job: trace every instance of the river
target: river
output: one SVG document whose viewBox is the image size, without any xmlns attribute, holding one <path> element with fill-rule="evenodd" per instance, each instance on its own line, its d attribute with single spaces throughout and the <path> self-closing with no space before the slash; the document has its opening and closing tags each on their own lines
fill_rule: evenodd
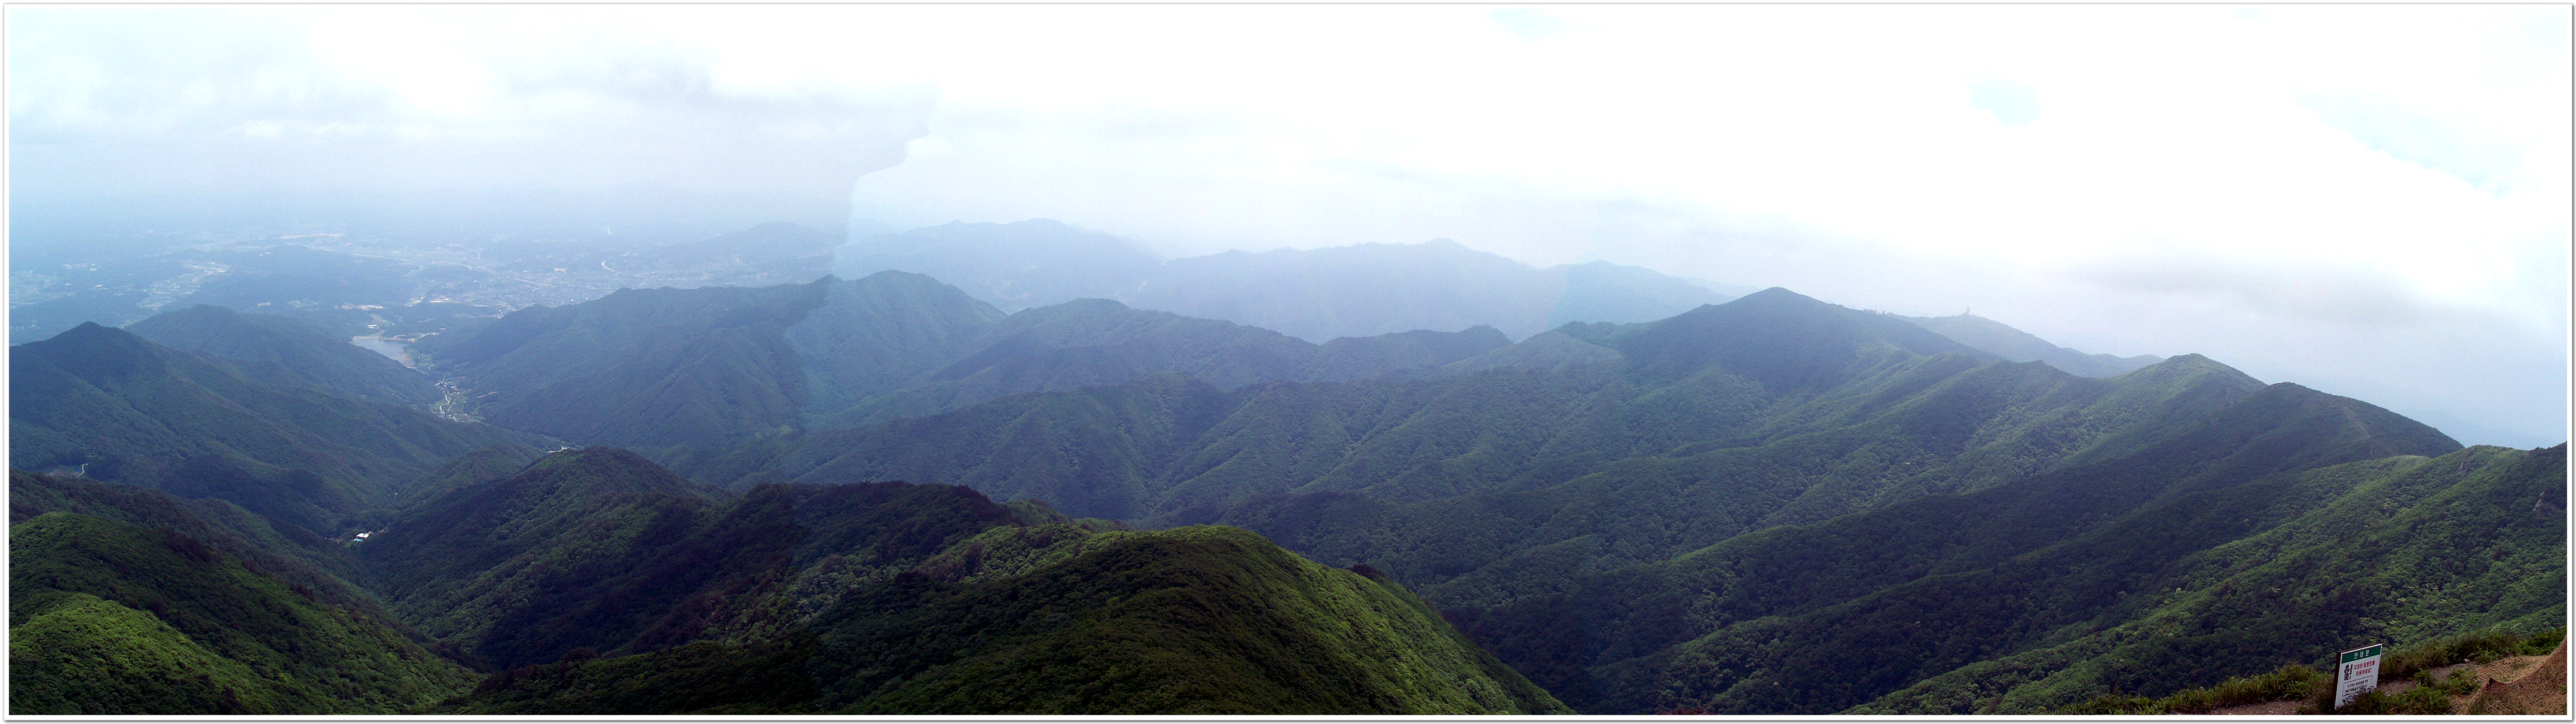
<svg viewBox="0 0 2576 724">
<path fill-rule="evenodd" d="M 381 354 L 408 367 L 415 367 L 407 351 L 408 341 L 389 339 L 376 336 L 356 336 L 351 338 L 351 343 L 362 348 Z"/>
</svg>

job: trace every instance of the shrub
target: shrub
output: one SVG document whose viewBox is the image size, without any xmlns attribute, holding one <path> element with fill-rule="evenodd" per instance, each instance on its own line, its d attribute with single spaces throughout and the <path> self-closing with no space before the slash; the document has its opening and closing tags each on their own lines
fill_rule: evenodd
<svg viewBox="0 0 2576 724">
<path fill-rule="evenodd" d="M 2115 694 L 2107 694 L 2059 711 L 2065 714 L 2094 715 L 2141 714 L 2199 714 L 2227 707 L 2297 698 L 2310 694 L 2317 682 L 2330 680 L 2322 673 L 2305 665 L 2289 664 L 2262 675 L 2232 678 L 2211 687 L 2187 689 L 2161 699 Z"/>
<path fill-rule="evenodd" d="M 2377 690 L 2364 692 L 2343 707 L 2326 708 L 2333 694 L 2330 687 L 2317 703 L 2318 712 L 2340 716 L 2373 715 L 2438 715 L 2451 713 L 2452 705 L 2449 695 L 2437 687 L 2417 687 L 2398 694 L 2390 694 Z"/>
<path fill-rule="evenodd" d="M 2486 663 L 2504 657 L 2527 655 L 2546 655 L 2565 637 L 2564 627 L 2531 635 L 2507 631 L 2490 631 L 2473 633 L 2426 642 L 2388 656 L 2383 660 L 2382 669 L 2384 678 L 2411 677 L 2418 673 L 2458 663 Z"/>
</svg>

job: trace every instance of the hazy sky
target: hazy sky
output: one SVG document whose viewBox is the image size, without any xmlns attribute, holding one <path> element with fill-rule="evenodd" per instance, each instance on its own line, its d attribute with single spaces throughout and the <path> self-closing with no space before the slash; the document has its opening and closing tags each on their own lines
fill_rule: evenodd
<svg viewBox="0 0 2576 724">
<path fill-rule="evenodd" d="M 1784 286 L 1831 302 L 1919 315 L 1975 311 L 2088 353 L 2204 353 L 2255 375 L 2553 440 L 2566 437 L 2570 180 L 2569 14 L 2565 7 L 1354 7 L 483 7 L 247 10 L 13 10 L 8 17 L 12 192 L 18 199 L 304 185 L 589 187 L 653 178 L 695 188 L 849 196 L 857 215 L 900 226 L 1045 217 L 1133 238 L 1171 255 L 1445 238 L 1540 265 L 1602 259 L 1748 286 Z"/>
</svg>

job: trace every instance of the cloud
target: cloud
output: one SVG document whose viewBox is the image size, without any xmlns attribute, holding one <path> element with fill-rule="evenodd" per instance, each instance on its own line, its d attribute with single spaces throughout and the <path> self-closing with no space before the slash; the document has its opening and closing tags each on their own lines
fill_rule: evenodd
<svg viewBox="0 0 2576 724">
<path fill-rule="evenodd" d="M 743 187 L 849 188 L 857 213 L 900 225 L 1045 217 L 1134 237 L 1169 254 L 1450 238 L 1541 265 L 1600 258 L 1735 283 L 1785 286 L 1845 304 L 1924 314 L 1966 307 L 2092 352 L 2202 352 L 2289 379 L 2447 380 L 2437 398 L 2524 429 L 2564 427 L 2562 368 L 2444 359 L 2474 338 L 2498 359 L 2565 361 L 2570 133 L 2566 7 L 2474 7 L 1838 6 L 1445 6 L 1031 6 L 372 8 L 198 11 L 12 11 L 11 117 L 21 190 L 31 172 L 60 184 L 215 184 L 244 169 L 283 178 L 566 184 L 653 176 Z"/>
<path fill-rule="evenodd" d="M 678 41 L 687 34 L 672 16 L 623 21 L 558 10 L 379 8 L 252 11 L 12 11 L 10 112 L 18 189 L 52 197 L 239 187 L 335 187 L 507 186 L 588 189 L 651 179 L 709 191 L 759 190 L 839 200 L 857 175 L 901 161 L 901 143 L 919 134 L 936 95 L 923 86 L 790 84 L 740 78 L 753 59 Z"/>
<path fill-rule="evenodd" d="M 1525 41 L 1536 41 L 1565 34 L 1565 27 L 1563 22 L 1543 11 L 1529 8 L 1508 8 L 1493 11 L 1490 15 L 1494 22 L 1500 25 Z"/>
<path fill-rule="evenodd" d="M 2287 319 L 2380 327 L 2402 327 L 2434 323 L 2463 311 L 2422 298 L 2403 281 L 2369 269 L 2354 270 L 2284 269 L 2233 266 L 2223 260 L 2203 259 L 2105 266 L 2092 269 L 2091 278 L 2111 288 L 2158 295 L 2197 296 L 2269 316 Z"/>
<path fill-rule="evenodd" d="M 2503 184 L 2514 177 L 2523 162 L 2523 150 L 2504 140 L 2471 132 L 2448 121 L 2386 99 L 2365 95 L 2302 98 L 2301 105 L 2316 112 L 2322 123 L 2345 132 L 2374 151 L 2453 176 L 2482 189 L 2501 192 Z"/>
<path fill-rule="evenodd" d="M 904 164 L 861 179 L 855 197 L 877 213 L 918 222 L 1048 217 L 1136 236 L 1171 253 L 1449 238 L 1541 264 L 1602 258 L 1737 283 L 1787 286 L 1846 304 L 1925 314 L 1969 306 L 2091 352 L 2207 352 L 2278 379 L 2335 380 L 2524 430 L 2563 429 L 2567 216 L 2565 41 L 2527 28 L 2564 28 L 2564 11 L 2288 8 L 2253 15 L 2198 8 L 1762 8 L 1559 8 L 1541 44 L 1503 17 L 1421 12 L 1375 20 L 1401 42 L 1373 43 L 1301 23 L 1301 9 L 1237 10 L 1246 28 L 1197 26 L 1197 45 L 1221 38 L 1235 50 L 1190 56 L 1189 76 L 1226 78 L 1220 91 L 1082 57 L 1074 43 L 1156 44 L 1146 37 L 1003 38 L 1023 55 L 1063 59 L 1038 78 L 946 77 L 942 107 Z M 1103 133 L 1118 115 L 1223 118 L 1146 135 Z M 969 119 L 1022 118 L 1008 127 Z"/>
<path fill-rule="evenodd" d="M 1988 79 L 1972 83 L 1970 91 L 1970 105 L 1993 115 L 1997 122 L 2005 126 L 2025 126 L 2040 116 L 2040 104 L 2034 89 L 2027 85 L 2008 81 Z"/>
</svg>

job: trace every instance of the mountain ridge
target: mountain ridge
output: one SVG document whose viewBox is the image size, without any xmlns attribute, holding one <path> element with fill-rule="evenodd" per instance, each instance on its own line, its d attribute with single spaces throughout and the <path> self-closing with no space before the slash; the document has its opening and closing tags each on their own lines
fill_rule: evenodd
<svg viewBox="0 0 2576 724">
<path fill-rule="evenodd" d="M 854 240 L 841 251 L 834 272 L 853 277 L 885 270 L 901 270 L 954 280 L 982 300 L 1015 310 L 1086 298 L 1112 298 L 1136 307 L 1267 328 L 1321 345 L 1339 337 L 1363 337 L 1421 329 L 1447 330 L 1490 325 L 1516 340 L 1573 321 L 1644 322 L 1733 297 L 1704 285 L 1642 268 L 1599 261 L 1539 268 L 1442 239 L 1416 244 L 1368 244 L 1300 250 L 1240 251 L 1166 260 L 1122 239 L 1041 218 L 1011 223 L 958 223 Z"/>
<path fill-rule="evenodd" d="M 168 312 L 126 326 L 127 332 L 175 349 L 201 352 L 229 360 L 245 377 L 287 381 L 295 385 L 346 398 L 421 408 L 442 398 L 444 394 L 423 375 L 381 355 L 362 350 L 320 328 L 287 317 L 240 314 L 226 307 L 198 305 Z"/>
<path fill-rule="evenodd" d="M 1269 711 L 1440 713 L 1564 711 L 1553 699 L 1473 646 L 1399 586 L 1314 565 L 1240 529 L 1128 532 L 1056 516 L 1039 503 L 1000 505 L 965 487 L 897 483 L 756 486 L 737 498 L 698 488 L 627 450 L 595 448 L 553 453 L 508 479 L 471 484 L 402 517 L 361 549 L 389 585 L 394 608 L 500 673 L 436 710 L 453 713 L 926 713 L 1203 713 Z M 657 683 L 648 690 L 617 683 L 631 676 Z M 429 597 L 459 599 L 464 606 L 423 605 Z"/>
<path fill-rule="evenodd" d="M 1913 317 L 1890 315 L 1929 329 L 1962 343 L 2015 362 L 2041 361 L 2073 374 L 2090 377 L 2110 377 L 2158 362 L 2164 358 L 2153 355 L 2138 355 L 2125 358 L 2106 354 L 2088 354 L 2055 345 L 2035 336 L 1996 321 L 1964 313 L 1948 317 Z"/>
<path fill-rule="evenodd" d="M 523 438 L 519 434 L 487 426 L 447 421 L 410 408 L 338 398 L 300 387 L 278 387 L 250 380 L 220 359 L 164 347 L 122 330 L 86 323 L 51 339 L 11 347 L 11 451 L 13 467 L 36 469 L 85 463 L 91 477 L 150 485 L 188 497 L 221 496 L 282 522 L 329 535 L 343 516 L 387 505 L 406 483 L 452 456 L 479 447 Z"/>
</svg>

